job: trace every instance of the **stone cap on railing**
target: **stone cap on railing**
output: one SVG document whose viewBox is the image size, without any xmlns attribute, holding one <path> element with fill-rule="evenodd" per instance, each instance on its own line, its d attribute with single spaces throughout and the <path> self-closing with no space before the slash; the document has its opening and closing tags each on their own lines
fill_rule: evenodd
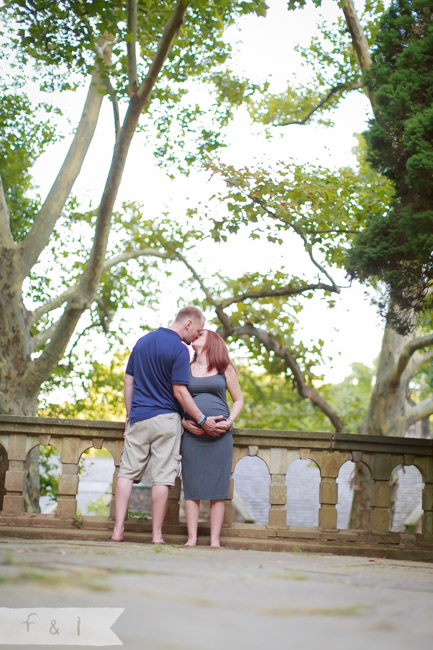
<svg viewBox="0 0 433 650">
<path fill-rule="evenodd" d="M 433 457 L 433 439 L 426 439 L 377 436 L 345 433 L 301 431 L 244 428 L 234 430 L 234 443 L 241 447 L 254 445 L 272 447 L 298 448 L 305 447 L 330 451 L 359 451 L 365 453 L 381 453 L 410 454 Z M 70 436 L 89 439 L 122 440 L 125 423 L 122 422 L 19 416 L 0 414 L 0 443 L 2 435 L 23 434 L 31 436 L 70 437 Z"/>
<path fill-rule="evenodd" d="M 423 534 L 433 535 L 433 440 L 409 438 L 373 436 L 332 432 L 288 431 L 250 428 L 234 430 L 233 472 L 237 463 L 246 456 L 256 456 L 266 463 L 270 475 L 269 498 L 269 526 L 287 527 L 286 518 L 287 489 L 285 479 L 288 466 L 297 458 L 314 461 L 320 471 L 319 508 L 319 525 L 320 529 L 335 530 L 337 525 L 338 477 L 342 465 L 348 461 L 363 463 L 369 469 L 372 483 L 370 517 L 370 530 L 376 533 L 389 534 L 391 491 L 390 481 L 393 470 L 398 466 L 414 465 L 421 474 L 423 482 Z M 88 449 L 105 447 L 112 454 L 116 468 L 119 466 L 123 447 L 124 422 L 96 421 L 0 415 L 0 452 L 7 455 L 9 466 L 5 479 L 4 514 L 21 514 L 25 461 L 29 452 L 38 445 L 53 445 L 60 454 L 62 468 L 60 480 L 57 516 L 63 517 L 74 516 L 79 479 L 78 474 L 81 455 Z M 178 521 L 180 486 L 178 481 L 177 492 L 172 491 L 171 521 Z M 231 518 L 226 516 L 226 522 L 231 523 Z"/>
</svg>

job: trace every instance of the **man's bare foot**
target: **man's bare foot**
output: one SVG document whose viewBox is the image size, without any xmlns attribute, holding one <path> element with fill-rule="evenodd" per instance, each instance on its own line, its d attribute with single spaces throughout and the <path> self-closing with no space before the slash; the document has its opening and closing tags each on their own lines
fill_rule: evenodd
<svg viewBox="0 0 433 650">
<path fill-rule="evenodd" d="M 221 546 L 219 542 L 219 541 L 217 542 L 212 542 L 210 543 L 210 547 L 215 548 L 221 548 Z"/>
<path fill-rule="evenodd" d="M 198 545 L 197 544 L 197 540 L 187 540 L 187 542 L 183 545 L 186 546 L 190 546 L 190 547 Z"/>
</svg>

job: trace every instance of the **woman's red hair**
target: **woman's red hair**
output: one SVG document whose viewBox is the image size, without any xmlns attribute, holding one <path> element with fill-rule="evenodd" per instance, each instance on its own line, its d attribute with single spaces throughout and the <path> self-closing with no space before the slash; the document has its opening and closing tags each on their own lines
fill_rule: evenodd
<svg viewBox="0 0 433 650">
<path fill-rule="evenodd" d="M 206 354 L 208 365 L 208 371 L 212 371 L 214 369 L 220 374 L 224 373 L 229 365 L 234 367 L 229 357 L 227 346 L 221 336 L 215 332 L 208 330 L 204 330 L 207 332 L 206 341 L 203 348 L 203 352 Z M 195 354 L 194 359 L 195 361 L 196 356 Z"/>
</svg>

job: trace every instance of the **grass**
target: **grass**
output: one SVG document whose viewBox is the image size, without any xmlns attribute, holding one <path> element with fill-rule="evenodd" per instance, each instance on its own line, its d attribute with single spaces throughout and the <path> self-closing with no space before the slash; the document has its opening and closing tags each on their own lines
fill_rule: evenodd
<svg viewBox="0 0 433 650">
<path fill-rule="evenodd" d="M 318 616 L 362 616 L 372 611 L 373 607 L 369 605 L 359 604 L 343 607 L 304 607 L 294 607 L 290 605 L 262 610 L 263 614 L 274 616 L 297 616 L 301 615 Z"/>
<path fill-rule="evenodd" d="M 283 579 L 301 581 L 308 580 L 309 578 L 305 574 L 294 571 L 285 571 L 285 572 L 281 574 L 277 574 L 276 577 L 283 578 Z"/>
</svg>

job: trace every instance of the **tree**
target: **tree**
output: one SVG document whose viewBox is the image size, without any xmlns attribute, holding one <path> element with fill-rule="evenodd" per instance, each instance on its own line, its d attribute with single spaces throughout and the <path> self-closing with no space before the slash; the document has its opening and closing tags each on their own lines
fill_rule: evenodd
<svg viewBox="0 0 433 650">
<path fill-rule="evenodd" d="M 107 309 L 106 300 L 116 270 L 130 260 L 151 256 L 170 257 L 153 235 L 150 224 L 141 221 L 121 251 L 107 257 L 110 233 L 113 227 L 113 209 L 131 142 L 142 114 L 153 107 L 161 112 L 164 103 L 185 121 L 189 108 L 176 108 L 176 104 L 186 92 L 189 80 L 202 77 L 209 83 L 229 56 L 229 48 L 221 38 L 224 28 L 244 12 L 264 13 L 266 4 L 260 0 L 249 2 L 191 2 L 179 0 L 157 6 L 144 0 L 112 3 L 68 0 L 59 3 L 35 2 L 7 2 L 1 13 L 18 56 L 15 64 L 22 72 L 34 62 L 41 87 L 62 89 L 81 83 L 84 75 L 90 78 L 85 105 L 68 153 L 45 200 L 27 200 L 24 191 L 29 182 L 29 169 L 37 154 L 35 146 L 25 153 L 20 169 L 16 167 L 20 152 L 10 141 L 3 164 L 4 183 L 0 188 L 0 291 L 2 310 L 0 378 L 0 411 L 6 413 L 34 414 L 41 384 L 49 378 L 60 362 L 82 316 L 96 302 L 103 325 Z M 33 269 L 62 226 L 73 224 L 75 218 L 90 226 L 90 246 L 82 246 L 82 258 L 65 275 L 66 287 L 55 295 L 40 291 L 41 305 L 30 313 L 23 301 L 23 286 L 29 277 L 34 284 Z M 92 140 L 105 94 L 109 96 L 113 106 L 116 133 L 114 151 L 105 186 L 97 209 L 81 215 L 69 197 Z M 35 132 L 42 149 L 50 143 L 55 135 L 41 122 L 33 128 L 27 127 L 31 103 L 23 98 L 17 123 L 11 122 L 13 132 L 24 139 L 23 153 Z M 128 234 L 130 213 L 117 214 L 117 227 L 121 222 Z M 8 106 L 16 100 L 9 93 L 0 115 L 5 126 Z M 143 247 L 136 233 L 143 232 L 149 246 Z M 17 179 L 24 169 L 24 186 Z M 111 290 L 111 309 L 116 301 Z M 136 59 L 139 46 L 142 58 Z"/>
<path fill-rule="evenodd" d="M 315 41 L 306 57 L 317 58 L 318 86 L 329 90 L 321 98 L 316 94 L 301 119 L 302 107 L 293 98 L 296 93 L 287 92 L 288 102 L 264 121 L 281 126 L 296 123 L 308 124 L 312 118 L 318 118 L 342 96 L 337 92 L 330 92 L 334 87 L 330 75 L 342 85 L 338 90 L 344 92 L 351 90 L 347 75 L 350 69 L 362 88 L 366 86 L 375 117 L 369 132 L 370 157 L 377 170 L 389 178 L 395 186 L 395 199 L 380 203 L 379 209 L 373 211 L 369 205 L 364 206 L 369 220 L 360 225 L 358 238 L 348 257 L 353 266 L 353 275 L 365 281 L 373 276 L 373 284 L 380 278 L 388 282 L 395 277 L 396 293 L 384 305 L 391 315 L 401 316 L 404 306 L 400 301 L 416 301 L 409 312 L 412 333 L 403 335 L 394 328 L 397 320 L 390 318 L 385 330 L 381 356 L 378 365 L 376 386 L 364 428 L 365 432 L 380 435 L 403 435 L 413 422 L 433 412 L 433 403 L 428 399 L 419 404 L 409 404 L 407 398 L 411 377 L 432 360 L 430 352 L 419 353 L 432 345 L 431 335 L 421 327 L 418 336 L 414 330 L 417 320 L 413 307 L 418 311 L 430 307 L 432 256 L 431 202 L 430 185 L 424 180 L 431 177 L 431 134 L 428 126 L 431 107 L 431 3 L 414 0 L 393 3 L 387 12 L 380 3 L 367 3 L 371 15 L 363 20 L 364 30 L 351 0 L 343 4 L 344 17 L 334 31 L 324 28 L 320 46 Z M 305 0 L 293 0 L 288 7 L 293 8 L 305 6 Z M 370 56 L 368 47 L 377 40 L 377 54 Z M 276 97 L 267 97 L 268 106 L 279 104 Z M 352 57 L 348 52 L 348 37 L 353 45 Z M 308 97 L 308 92 L 298 94 L 302 98 Z M 330 47 L 323 46 L 327 38 Z M 314 0 L 314 4 L 320 5 L 320 0 Z M 287 118 L 299 115 L 297 120 Z"/>
<path fill-rule="evenodd" d="M 433 9 L 430 2 L 423 0 L 400 0 L 393 3 L 382 19 L 375 45 L 372 65 L 366 76 L 368 85 L 375 98 L 374 117 L 366 134 L 370 162 L 376 170 L 390 179 L 395 184 L 396 195 L 388 214 L 370 215 L 367 227 L 357 238 L 348 255 L 348 268 L 350 275 L 363 281 L 372 277 L 386 286 L 379 307 L 386 315 L 389 324 L 402 334 L 413 331 L 418 313 L 432 306 L 430 298 L 433 275 L 433 126 L 433 31 L 432 27 Z"/>
<path fill-rule="evenodd" d="M 398 0 L 384 13 L 373 54 L 373 63 L 367 75 L 369 85 L 376 98 L 374 117 L 366 134 L 369 158 L 374 167 L 394 183 L 396 192 L 389 211 L 384 214 L 370 214 L 365 229 L 356 239 L 348 255 L 348 268 L 351 275 L 362 280 L 372 278 L 386 284 L 381 309 L 387 308 L 387 326 L 384 337 L 377 381 L 364 428 L 365 432 L 387 435 L 403 435 L 412 423 L 433 413 L 433 401 L 428 398 L 415 404 L 409 400 L 409 383 L 416 372 L 432 360 L 433 352 L 424 350 L 433 344 L 433 337 L 428 329 L 417 337 L 415 330 L 420 312 L 431 307 L 429 297 L 433 275 L 433 212 L 431 208 L 433 159 L 430 151 L 433 131 L 427 126 L 432 117 L 432 50 L 433 40 L 431 3 L 420 0 Z"/>
<path fill-rule="evenodd" d="M 193 78 L 217 84 L 222 105 L 216 115 L 221 123 L 229 118 L 232 102 L 228 96 L 237 82 L 226 73 L 226 93 L 217 74 L 229 56 L 230 49 L 222 39 L 223 29 L 243 13 L 263 14 L 266 8 L 264 0 L 207 2 L 176 0 L 157 5 L 146 0 L 119 2 L 20 0 L 5 3 L 1 11 L 4 26 L 2 56 L 14 55 L 5 68 L 14 82 L 4 98 L 0 115 L 3 126 L 12 128 L 1 136 L 3 158 L 0 188 L 0 298 L 2 323 L 0 329 L 0 412 L 34 415 L 41 385 L 50 378 L 61 360 L 82 316 L 96 303 L 99 325 L 104 328 L 116 304 L 116 290 L 120 291 L 115 272 L 130 260 L 142 260 L 147 256 L 171 257 L 143 221 L 123 248 L 110 257 L 109 236 L 113 229 L 113 210 L 130 146 L 142 115 L 152 109 L 160 113 L 158 123 L 162 133 L 175 115 L 185 127 L 202 111 L 180 104 Z M 33 78 L 43 90 L 63 90 L 79 86 L 87 78 L 88 90 L 82 114 L 66 157 L 44 201 L 27 197 L 30 168 L 37 154 L 56 137 L 47 121 L 29 127 L 29 116 L 38 118 L 35 109 L 19 92 L 33 67 Z M 111 99 L 115 127 L 114 150 L 105 186 L 97 209 L 80 215 L 71 193 L 94 135 L 105 94 Z M 67 226 L 73 225 L 74 218 L 88 224 L 89 245 L 81 245 L 81 259 L 57 274 L 65 283 L 48 292 L 42 279 L 35 278 L 34 269 L 48 247 L 59 247 Z M 26 497 L 27 509 L 34 509 L 38 491 L 37 458 L 29 456 Z M 31 311 L 24 304 L 27 280 L 39 301 L 39 306 Z M 127 212 L 117 219 L 128 233 L 129 221 Z M 203 138 L 215 147 L 218 143 L 202 129 Z M 151 245 L 143 249 L 139 231 Z M 9 119 L 11 107 L 17 112 L 16 120 Z M 35 135 L 38 146 L 30 146 Z M 69 250 L 63 249 L 64 260 Z"/>
</svg>

